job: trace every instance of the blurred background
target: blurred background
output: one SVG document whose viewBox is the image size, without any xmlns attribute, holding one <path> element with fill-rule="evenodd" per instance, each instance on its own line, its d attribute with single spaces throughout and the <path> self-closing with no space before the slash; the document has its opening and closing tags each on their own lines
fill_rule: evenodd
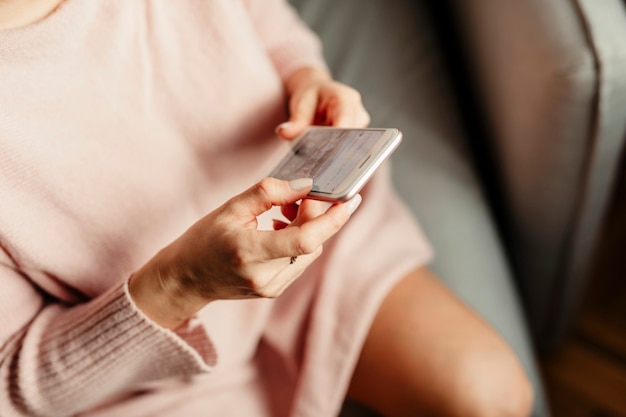
<svg viewBox="0 0 626 417">
<path fill-rule="evenodd" d="M 551 350 L 541 354 L 541 363 L 553 412 L 556 417 L 612 416 L 619 417 L 626 416 L 626 182 L 623 168 L 601 235 L 583 296 L 582 305 L 574 314 L 572 326 L 560 343 Z"/>
<path fill-rule="evenodd" d="M 302 17 L 321 38 L 328 63 L 336 78 L 359 89 L 372 116 L 372 126 L 401 128 L 405 141 L 391 159 L 396 188 L 420 221 L 437 254 L 431 269 L 459 296 L 487 320 L 505 338 L 519 356 L 534 385 L 537 395 L 533 417 L 626 417 L 626 173 L 624 155 L 626 136 L 626 2 L 615 0 L 290 0 Z M 363 410 L 346 411 L 344 415 L 372 415 Z"/>
</svg>

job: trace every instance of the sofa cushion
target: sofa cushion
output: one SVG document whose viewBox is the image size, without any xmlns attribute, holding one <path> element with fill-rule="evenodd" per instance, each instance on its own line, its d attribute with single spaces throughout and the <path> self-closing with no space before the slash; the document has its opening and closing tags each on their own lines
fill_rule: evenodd
<svg viewBox="0 0 626 417">
<path fill-rule="evenodd" d="M 491 134 L 485 150 L 491 153 L 502 209 L 501 215 L 515 273 L 523 292 L 532 329 L 541 345 L 549 347 L 558 342 L 569 324 L 579 300 L 595 243 L 614 181 L 617 163 L 626 135 L 626 12 L 623 0 L 527 0 L 488 0 L 477 2 L 448 2 L 456 8 L 465 43 L 476 74 Z"/>
<path fill-rule="evenodd" d="M 432 268 L 450 288 L 490 322 L 512 346 L 519 356 L 537 390 L 536 416 L 547 416 L 540 381 L 516 291 L 485 198 L 469 157 L 468 146 L 458 114 L 455 98 L 424 2 L 405 0 L 386 1 L 382 0 L 292 0 L 306 21 L 322 38 L 327 59 L 335 77 L 355 87 L 362 93 L 365 104 L 372 116 L 372 126 L 399 127 L 404 133 L 404 141 L 391 160 L 395 183 L 399 192 L 417 217 L 437 252 Z M 342 416 L 363 415 L 363 410 L 356 411 L 348 404 Z"/>
</svg>

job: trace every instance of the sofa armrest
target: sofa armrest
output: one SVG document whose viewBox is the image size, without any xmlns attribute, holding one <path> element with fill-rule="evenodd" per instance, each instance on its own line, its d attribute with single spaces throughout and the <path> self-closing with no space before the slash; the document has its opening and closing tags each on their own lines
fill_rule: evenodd
<svg viewBox="0 0 626 417">
<path fill-rule="evenodd" d="M 617 165 L 626 137 L 626 49 L 626 12 L 623 0 L 526 0 L 483 0 L 476 2 L 451 1 L 450 5 L 461 28 L 461 37 L 478 90 L 489 133 L 484 150 L 490 155 L 499 195 L 504 236 L 525 302 L 531 327 L 541 346 L 547 347 L 558 341 L 570 322 L 580 297 L 595 243 L 613 186 Z"/>
</svg>

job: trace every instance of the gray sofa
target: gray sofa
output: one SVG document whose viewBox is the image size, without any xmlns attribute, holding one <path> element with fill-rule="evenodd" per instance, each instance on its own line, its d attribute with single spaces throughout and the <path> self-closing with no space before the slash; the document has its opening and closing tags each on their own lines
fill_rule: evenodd
<svg viewBox="0 0 626 417">
<path fill-rule="evenodd" d="M 481 95 L 489 130 L 489 148 L 499 181 L 498 188 L 503 230 L 514 271 L 518 279 L 528 314 L 528 319 L 538 347 L 546 349 L 558 343 L 566 331 L 577 308 L 597 238 L 614 186 L 626 136 L 626 3 L 622 0 L 515 0 L 463 2 L 452 0 Z"/>
<path fill-rule="evenodd" d="M 534 349 L 554 346 L 567 328 L 578 302 L 595 241 L 613 185 L 617 163 L 626 135 L 626 14 L 622 0 L 432 0 L 290 0 L 304 19 L 320 36 L 325 46 L 325 54 L 335 77 L 359 89 L 372 116 L 371 126 L 399 127 L 405 134 L 404 143 L 391 159 L 397 189 L 415 213 L 438 254 L 431 268 L 463 299 L 469 303 L 499 331 L 518 354 L 536 389 L 535 417 L 550 415 L 535 359 Z M 355 404 L 346 404 L 341 416 L 374 415 Z"/>
</svg>

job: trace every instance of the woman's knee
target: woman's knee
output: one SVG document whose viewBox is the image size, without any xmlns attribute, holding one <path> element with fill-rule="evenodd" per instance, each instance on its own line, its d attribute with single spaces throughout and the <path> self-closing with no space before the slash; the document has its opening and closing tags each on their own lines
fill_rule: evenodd
<svg viewBox="0 0 626 417">
<path fill-rule="evenodd" d="M 516 355 L 494 329 L 462 303 L 433 276 L 426 270 L 419 270 L 402 281 L 390 293 L 383 303 L 373 323 L 356 367 L 349 391 L 352 398 L 365 403 L 387 416 L 429 415 L 459 417 L 528 417 L 534 401 L 531 385 Z"/>
<path fill-rule="evenodd" d="M 534 402 L 534 394 L 532 385 L 514 354 L 509 349 L 496 352 L 481 352 L 478 357 L 468 358 L 459 366 L 454 389 L 456 393 L 458 415 L 470 417 L 527 417 L 531 415 Z"/>
</svg>

